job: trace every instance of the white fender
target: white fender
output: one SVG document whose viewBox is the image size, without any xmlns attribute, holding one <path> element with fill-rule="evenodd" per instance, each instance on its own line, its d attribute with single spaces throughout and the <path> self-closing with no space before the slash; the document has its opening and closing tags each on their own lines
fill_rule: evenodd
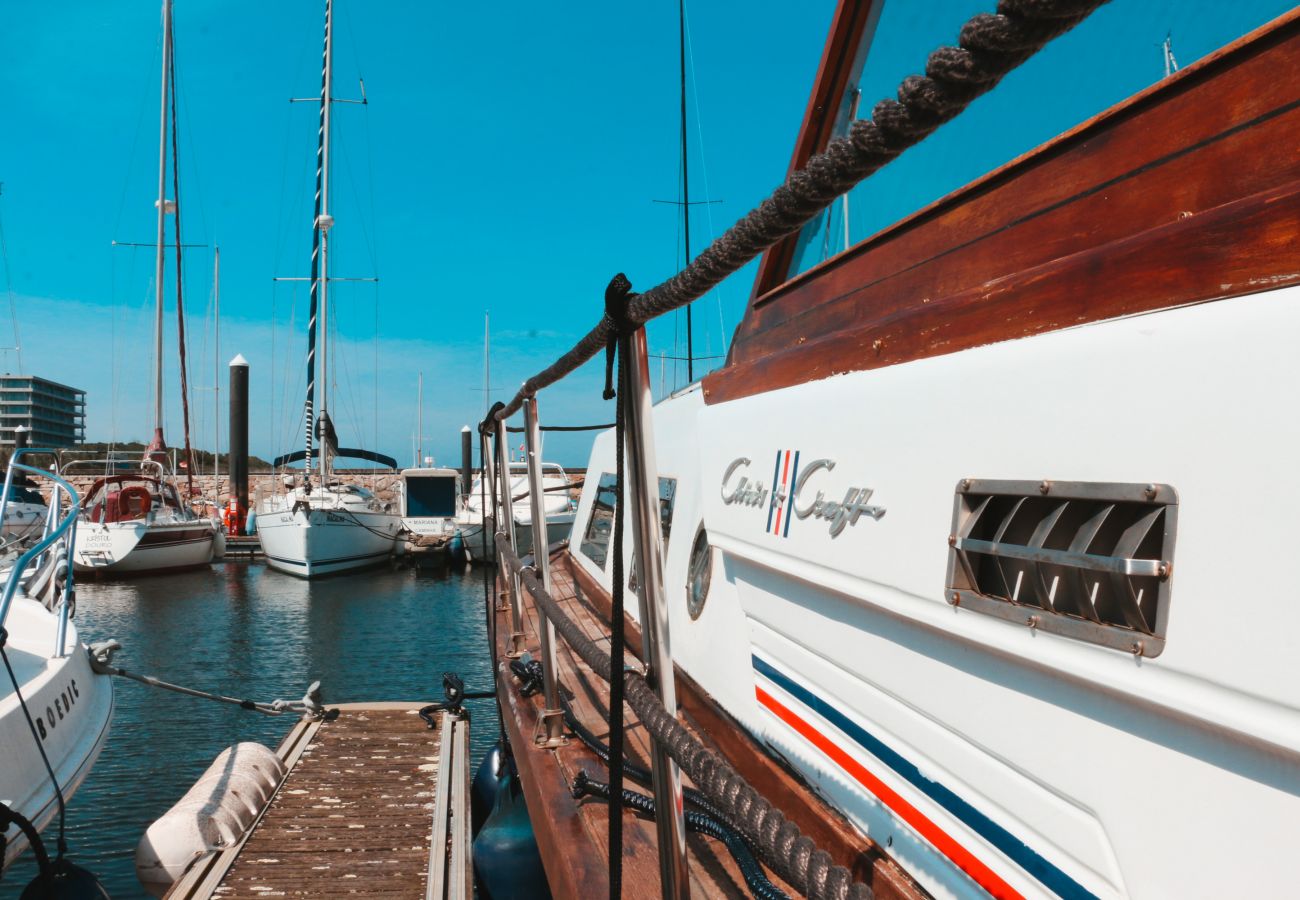
<svg viewBox="0 0 1300 900">
<path fill-rule="evenodd" d="M 180 800 L 149 827 L 136 848 L 136 870 L 139 881 L 153 896 L 162 897 L 170 886 L 197 860 L 239 842 L 267 803 L 286 772 L 284 764 L 274 752 L 259 743 L 245 742 L 233 746 L 222 752 Z"/>
</svg>

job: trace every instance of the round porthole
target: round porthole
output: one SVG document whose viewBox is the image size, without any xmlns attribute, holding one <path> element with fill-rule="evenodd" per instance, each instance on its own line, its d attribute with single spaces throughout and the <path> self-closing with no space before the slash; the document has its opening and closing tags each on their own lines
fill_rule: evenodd
<svg viewBox="0 0 1300 900">
<path fill-rule="evenodd" d="M 698 619 L 705 603 L 710 586 L 712 563 L 712 548 L 708 541 L 707 532 L 701 527 L 698 532 L 691 550 L 688 573 L 688 612 L 692 619 Z"/>
</svg>

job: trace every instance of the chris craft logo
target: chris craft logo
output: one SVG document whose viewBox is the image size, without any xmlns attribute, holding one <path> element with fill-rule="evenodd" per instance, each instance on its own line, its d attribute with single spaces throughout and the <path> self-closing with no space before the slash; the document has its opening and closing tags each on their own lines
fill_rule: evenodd
<svg viewBox="0 0 1300 900">
<path fill-rule="evenodd" d="M 766 533 L 788 538 L 792 520 L 819 519 L 827 522 L 831 538 L 837 537 L 846 527 L 856 524 L 863 514 L 877 521 L 886 513 L 885 507 L 868 504 L 874 492 L 872 488 L 848 486 L 842 500 L 828 500 L 822 487 L 832 483 L 824 478 L 836 468 L 836 460 L 820 458 L 802 464 L 799 450 L 777 450 L 770 489 L 750 474 L 751 458 L 741 457 L 731 461 L 723 476 L 721 489 L 723 504 L 746 506 L 766 510 Z"/>
</svg>

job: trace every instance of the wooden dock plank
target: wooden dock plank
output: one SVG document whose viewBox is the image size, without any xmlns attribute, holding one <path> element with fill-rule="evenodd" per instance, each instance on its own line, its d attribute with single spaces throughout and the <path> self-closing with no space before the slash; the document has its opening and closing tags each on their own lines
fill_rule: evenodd
<svg viewBox="0 0 1300 900">
<path fill-rule="evenodd" d="M 446 880 L 447 821 L 437 828 L 434 812 L 458 822 L 469 811 L 450 809 L 451 804 L 468 802 L 465 790 L 452 792 L 442 777 L 448 769 L 463 777 L 469 763 L 452 752 L 451 723 L 467 728 L 465 722 L 440 714 L 438 730 L 430 730 L 418 714 L 419 703 L 343 704 L 336 720 L 299 724 L 279 749 L 290 770 L 242 843 L 199 863 L 171 889 L 172 900 L 217 897 L 227 900 L 278 897 L 438 898 L 463 895 L 468 883 L 451 888 Z M 468 879 L 468 858 L 457 861 L 456 872 Z M 467 740 L 460 741 L 460 755 L 467 755 Z"/>
</svg>

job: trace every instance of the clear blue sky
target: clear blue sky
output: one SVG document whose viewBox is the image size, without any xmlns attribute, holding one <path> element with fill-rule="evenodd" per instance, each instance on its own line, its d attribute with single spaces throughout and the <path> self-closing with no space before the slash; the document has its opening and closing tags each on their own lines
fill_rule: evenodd
<svg viewBox="0 0 1300 900">
<path fill-rule="evenodd" d="M 679 196 L 677 3 L 453 4 L 336 0 L 336 96 L 356 97 L 363 76 L 370 105 L 335 107 L 335 276 L 380 276 L 380 286 L 337 286 L 341 355 L 334 413 L 341 440 L 411 459 L 417 371 L 425 378 L 425 452 L 454 462 L 459 427 L 481 416 L 483 315 L 493 316 L 492 385 L 502 399 L 595 324 L 606 280 L 621 269 L 642 289 L 673 273 L 682 257 L 676 208 L 651 202 Z M 152 241 L 156 185 L 160 13 L 154 2 L 6 3 L 0 10 L 0 182 L 0 203 L 26 371 L 87 389 L 90 440 L 148 437 L 153 251 L 110 248 L 110 241 Z M 222 247 L 220 381 L 236 351 L 253 363 L 252 451 L 265 457 L 300 446 L 306 289 L 271 279 L 308 273 L 316 108 L 286 100 L 318 93 L 323 2 L 177 0 L 175 25 L 180 99 L 184 239 Z M 832 13 L 832 0 L 726 2 L 692 3 L 692 198 L 721 200 L 693 215 L 694 251 L 758 202 L 783 177 Z M 1290 5 L 1269 0 L 1233 4 L 1118 1 L 1106 9 L 1105 36 L 1128 42 L 1092 75 L 1122 95 L 1159 78 L 1159 42 L 1170 27 L 1183 65 L 1215 46 L 1204 20 L 1238 34 Z M 196 445 L 212 445 L 211 250 L 187 250 L 186 272 Z M 921 69 L 925 53 L 985 3 L 951 0 L 891 25 L 889 64 L 868 70 L 864 113 L 897 73 Z M 543 420 L 563 424 L 611 420 L 598 362 L 540 398 Z M 748 297 L 752 267 L 696 307 L 696 354 L 721 354 Z M 1047 56 L 1020 114 L 1080 80 L 1070 62 Z M 584 462 L 589 436 L 554 436 L 546 456 L 568 463 Z M 652 352 L 677 353 L 671 315 L 651 329 Z M 180 442 L 178 381 L 168 374 L 168 438 Z M 1117 56 L 1137 55 L 1151 75 L 1106 74 Z M 7 318 L 0 314 L 0 345 L 10 346 Z M 18 369 L 14 352 L 4 352 L 3 369 Z M 921 192 L 950 189 L 936 180 Z"/>
</svg>

